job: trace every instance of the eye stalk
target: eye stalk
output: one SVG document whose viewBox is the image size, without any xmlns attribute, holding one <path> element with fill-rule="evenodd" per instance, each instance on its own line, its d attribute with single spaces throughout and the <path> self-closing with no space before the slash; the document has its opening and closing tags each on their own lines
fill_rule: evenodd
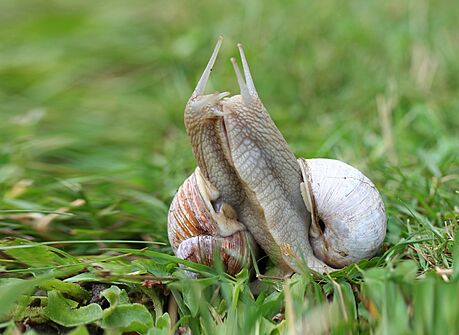
<svg viewBox="0 0 459 335">
<path fill-rule="evenodd" d="M 203 95 L 206 86 L 211 72 L 212 72 L 213 68 L 214 65 L 222 44 L 223 42 L 223 36 L 219 36 L 218 40 L 211 56 L 206 67 L 201 76 L 197 84 L 195 89 L 192 94 L 191 98 L 195 97 L 199 95 Z"/>
<path fill-rule="evenodd" d="M 255 87 L 251 74 L 247 61 L 242 45 L 243 44 L 237 43 L 242 63 L 244 74 L 244 78 L 242 75 L 238 65 L 234 57 L 231 58 L 231 62 L 233 66 L 237 79 L 241 94 L 243 100 L 246 105 L 250 104 L 253 98 L 258 98 L 258 94 Z"/>
</svg>

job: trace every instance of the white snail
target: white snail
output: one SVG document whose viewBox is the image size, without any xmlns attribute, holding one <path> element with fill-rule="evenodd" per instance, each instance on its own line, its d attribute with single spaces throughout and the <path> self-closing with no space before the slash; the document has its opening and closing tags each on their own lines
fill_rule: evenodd
<svg viewBox="0 0 459 335">
<path fill-rule="evenodd" d="M 250 250 L 256 250 L 256 244 L 260 246 L 280 269 L 285 272 L 298 271 L 305 265 L 315 272 L 326 272 L 375 255 L 385 238 L 386 220 L 384 205 L 378 192 L 369 179 L 356 169 L 340 161 L 325 159 L 296 159 L 258 97 L 242 47 L 238 45 L 242 62 L 244 77 L 235 61 L 231 58 L 240 89 L 240 95 L 230 96 L 227 92 L 204 95 L 204 89 L 222 43 L 221 37 L 198 83 L 185 108 L 185 124 L 199 168 L 184 183 L 173 200 L 168 218 L 169 239 L 177 257 L 211 265 L 214 251 L 218 250 L 228 272 L 233 274 L 251 263 Z"/>
</svg>

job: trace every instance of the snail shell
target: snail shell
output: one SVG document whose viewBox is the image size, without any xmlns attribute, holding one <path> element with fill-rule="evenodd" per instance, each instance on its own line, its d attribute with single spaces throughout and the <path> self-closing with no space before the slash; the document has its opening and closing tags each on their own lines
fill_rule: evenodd
<svg viewBox="0 0 459 335">
<path fill-rule="evenodd" d="M 302 158 L 298 159 L 303 176 L 302 193 L 308 210 L 311 214 L 311 224 L 309 232 L 309 239 L 315 255 L 333 268 L 340 268 L 363 259 L 370 258 L 376 254 L 380 248 L 385 236 L 387 221 L 383 202 L 379 193 L 373 183 L 357 169 L 339 160 L 327 159 L 307 159 Z"/>
<path fill-rule="evenodd" d="M 225 268 L 225 272 L 236 275 L 242 268 L 251 266 L 251 251 L 256 251 L 256 245 L 252 236 L 242 224 L 237 221 L 236 213 L 232 207 L 220 200 L 219 193 L 202 174 L 198 167 L 193 174 L 187 178 L 175 195 L 170 207 L 168 215 L 168 237 L 174 252 L 178 258 L 210 266 L 214 264 L 214 257 L 219 256 Z"/>
</svg>

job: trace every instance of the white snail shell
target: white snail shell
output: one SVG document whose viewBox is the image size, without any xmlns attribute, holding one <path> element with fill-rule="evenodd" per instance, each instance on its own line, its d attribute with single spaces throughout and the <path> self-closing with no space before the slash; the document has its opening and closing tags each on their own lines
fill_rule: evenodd
<svg viewBox="0 0 459 335">
<path fill-rule="evenodd" d="M 185 180 L 175 195 L 170 207 L 168 215 L 168 237 L 174 252 L 179 258 L 209 266 L 213 265 L 214 259 L 218 253 L 227 273 L 232 274 L 238 273 L 243 268 L 251 265 L 251 252 L 255 252 L 256 246 L 252 236 L 241 223 L 237 221 L 235 211 L 227 204 L 219 201 L 219 193 L 202 175 L 198 167 L 193 174 Z"/>
<path fill-rule="evenodd" d="M 325 159 L 308 159 L 300 158 L 298 161 L 305 181 L 302 192 L 307 208 L 311 213 L 311 222 L 309 239 L 315 255 L 333 268 L 340 268 L 363 259 L 370 258 L 376 254 L 380 248 L 385 236 L 387 221 L 383 202 L 379 193 L 373 183 L 357 169 L 339 160 Z"/>
</svg>

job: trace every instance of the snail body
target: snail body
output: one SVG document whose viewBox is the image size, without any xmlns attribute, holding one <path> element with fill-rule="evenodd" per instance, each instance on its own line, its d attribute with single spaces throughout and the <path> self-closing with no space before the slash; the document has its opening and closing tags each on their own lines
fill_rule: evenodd
<svg viewBox="0 0 459 335">
<path fill-rule="evenodd" d="M 227 92 L 204 95 L 204 89 L 223 39 L 219 39 L 216 47 L 203 74 L 185 108 L 185 124 L 199 169 L 184 183 L 199 183 L 207 185 L 209 201 L 224 204 L 231 220 L 213 221 L 220 225 L 231 225 L 231 229 L 223 228 L 217 233 L 209 233 L 205 229 L 201 231 L 202 236 L 212 236 L 211 240 L 221 241 L 207 246 L 221 246 L 228 240 L 240 236 L 237 243 L 242 243 L 241 264 L 248 265 L 245 249 L 253 244 L 251 238 L 270 256 L 275 264 L 285 272 L 298 271 L 305 265 L 316 272 L 326 272 L 364 258 L 373 256 L 378 250 L 385 234 L 385 220 L 384 207 L 379 194 L 369 180 L 354 168 L 344 169 L 342 165 L 322 160 L 297 160 L 267 112 L 257 94 L 242 46 L 238 45 L 243 67 L 243 76 L 233 57 L 232 61 L 241 93 L 230 98 Z M 333 174 L 336 169 L 346 173 L 352 172 L 359 178 L 349 177 L 354 184 L 343 187 L 339 190 L 360 189 L 366 185 L 376 192 L 376 196 L 363 198 L 356 213 L 364 213 L 366 208 L 371 210 L 378 209 L 378 216 L 372 213 L 360 219 L 350 220 L 352 214 L 346 214 L 339 221 L 328 215 L 333 204 L 327 202 L 324 186 L 330 187 L 333 177 L 322 179 L 328 173 Z M 168 222 L 170 240 L 177 255 L 182 258 L 187 256 L 178 250 L 185 248 L 176 244 L 177 226 L 189 225 L 190 217 L 201 216 L 199 209 L 191 211 L 177 205 L 187 197 L 182 194 L 186 188 L 181 187 L 173 200 Z M 185 239 L 187 248 L 191 245 L 196 249 L 202 248 L 202 241 L 197 241 L 196 236 L 190 236 L 193 240 Z M 362 241 L 369 238 L 373 241 L 354 242 L 360 238 L 349 232 L 358 226 L 358 235 L 367 229 L 372 232 L 362 234 Z M 377 205 L 367 204 L 369 200 L 378 201 Z M 348 234 L 346 238 L 340 238 L 343 232 Z M 356 180 L 363 181 L 356 187 Z"/>
</svg>

